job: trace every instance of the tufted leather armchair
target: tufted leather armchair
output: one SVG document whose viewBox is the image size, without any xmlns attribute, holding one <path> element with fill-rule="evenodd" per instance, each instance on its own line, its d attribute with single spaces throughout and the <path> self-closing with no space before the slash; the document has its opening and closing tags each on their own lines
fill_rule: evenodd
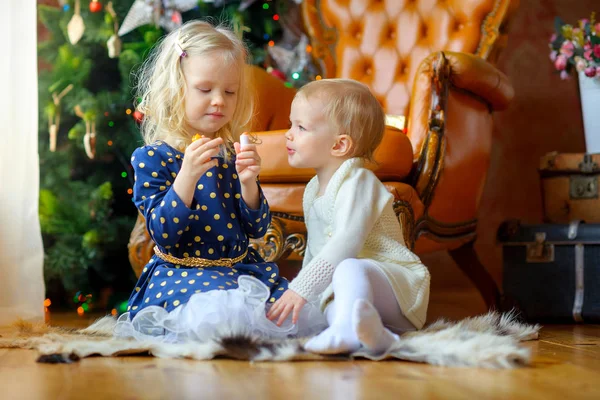
<svg viewBox="0 0 600 400">
<path fill-rule="evenodd" d="M 506 28 L 509 17 L 517 7 L 518 0 L 304 0 L 301 6 L 305 30 L 311 41 L 313 58 L 320 68 L 322 76 L 352 78 L 367 84 L 386 110 L 391 122 L 375 155 L 378 165 L 370 167 L 395 196 L 394 208 L 402 225 L 407 243 L 418 254 L 446 249 L 480 290 L 488 307 L 498 306 L 500 297 L 496 284 L 478 259 L 473 247 L 476 233 L 478 206 L 490 159 L 493 126 L 492 111 L 506 109 L 514 94 L 508 78 L 492 65 L 507 41 Z M 314 174 L 312 170 L 292 169 L 287 162 L 284 135 L 294 91 L 283 86 L 282 82 L 256 67 L 248 67 L 259 102 L 259 112 L 252 126 L 262 141 L 260 151 L 263 156 L 262 186 L 273 213 L 273 220 L 266 237 L 252 244 L 267 260 L 300 259 L 305 252 L 306 234 L 302 213 L 302 196 L 306 184 Z M 130 259 L 137 274 L 150 257 L 152 245 L 140 215 L 130 239 Z M 401 125 L 399 116 L 406 116 L 407 126 Z"/>
</svg>

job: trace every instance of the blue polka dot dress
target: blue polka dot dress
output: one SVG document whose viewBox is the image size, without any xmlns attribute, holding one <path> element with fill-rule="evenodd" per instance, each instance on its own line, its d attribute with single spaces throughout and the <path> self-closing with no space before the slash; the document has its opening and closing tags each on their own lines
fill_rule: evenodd
<svg viewBox="0 0 600 400">
<path fill-rule="evenodd" d="M 267 231 L 271 218 L 267 201 L 260 190 L 260 207 L 255 210 L 247 206 L 241 196 L 241 188 L 235 167 L 235 155 L 230 152 L 227 158 L 219 157 L 219 164 L 204 174 L 197 183 L 191 207 L 187 207 L 173 189 L 173 183 L 181 168 L 184 154 L 163 142 L 135 149 L 131 160 L 135 173 L 133 202 L 146 219 L 146 227 L 158 250 L 145 267 L 128 302 L 128 311 L 119 318 L 116 335 L 140 337 L 145 339 L 147 335 L 168 337 L 171 342 L 190 338 L 202 340 L 227 324 L 242 325 L 255 331 L 273 336 L 298 334 L 297 328 L 290 323 L 280 328 L 265 318 L 265 306 L 277 300 L 287 288 L 289 282 L 280 276 L 277 265 L 263 260 L 255 250 L 249 247 L 249 238 L 261 238 Z M 242 259 L 231 266 L 205 265 L 201 267 L 191 267 L 177 263 L 177 259 L 189 260 L 198 258 L 208 260 Z M 306 307 L 305 316 L 313 321 L 324 322 L 311 307 Z"/>
</svg>

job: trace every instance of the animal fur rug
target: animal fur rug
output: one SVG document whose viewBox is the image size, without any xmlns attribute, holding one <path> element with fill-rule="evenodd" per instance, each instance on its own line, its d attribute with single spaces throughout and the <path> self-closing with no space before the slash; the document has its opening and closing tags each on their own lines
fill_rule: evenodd
<svg viewBox="0 0 600 400">
<path fill-rule="evenodd" d="M 307 339 L 268 340 L 237 333 L 224 334 L 205 342 L 189 342 L 176 344 L 151 341 L 146 342 L 113 337 L 112 333 L 117 319 L 109 316 L 100 319 L 85 329 L 67 329 L 19 321 L 14 324 L 11 333 L 0 336 L 0 348 L 16 348 L 35 349 L 41 354 L 37 362 L 52 363 L 70 363 L 89 356 L 117 356 L 145 354 L 167 358 L 185 358 L 199 360 L 208 360 L 220 357 L 252 361 L 336 360 L 363 357 L 373 360 L 397 359 L 443 366 L 456 366 L 490 368 L 513 368 L 530 364 L 531 350 L 520 345 L 519 341 L 538 339 L 539 326 L 519 323 L 513 313 L 502 314 L 491 312 L 484 315 L 455 322 L 440 320 L 419 331 L 404 334 L 385 354 L 376 355 L 359 352 L 344 356 L 326 356 L 309 353 L 302 348 Z"/>
</svg>

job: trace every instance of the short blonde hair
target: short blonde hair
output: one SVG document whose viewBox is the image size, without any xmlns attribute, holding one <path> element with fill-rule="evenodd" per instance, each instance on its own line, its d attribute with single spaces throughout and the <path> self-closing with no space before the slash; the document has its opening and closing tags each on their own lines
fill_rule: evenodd
<svg viewBox="0 0 600 400">
<path fill-rule="evenodd" d="M 364 158 L 369 161 L 374 161 L 373 155 L 376 149 L 381 142 L 384 133 L 386 116 L 380 104 L 366 85 L 352 79 L 324 79 L 308 83 L 299 89 L 297 96 L 302 96 L 307 100 L 317 97 L 322 101 L 324 114 L 327 119 L 341 134 L 345 134 L 351 137 L 354 143 L 354 148 L 352 156 Z"/>
<path fill-rule="evenodd" d="M 160 140 L 169 139 L 173 142 L 189 144 L 194 133 L 186 131 L 185 116 L 185 106 L 186 86 L 181 64 L 181 50 L 185 51 L 186 56 L 208 55 L 217 55 L 223 57 L 225 63 L 238 64 L 240 72 L 240 84 L 233 118 L 214 135 L 223 138 L 225 143 L 238 141 L 240 136 L 247 128 L 251 120 L 253 111 L 252 98 L 246 89 L 246 67 L 247 51 L 241 39 L 231 30 L 223 26 L 214 26 L 204 21 L 190 21 L 168 34 L 158 43 L 140 69 L 136 86 L 137 92 L 136 97 L 142 99 L 136 108 L 145 115 L 140 129 L 145 143 L 150 144 Z"/>
</svg>

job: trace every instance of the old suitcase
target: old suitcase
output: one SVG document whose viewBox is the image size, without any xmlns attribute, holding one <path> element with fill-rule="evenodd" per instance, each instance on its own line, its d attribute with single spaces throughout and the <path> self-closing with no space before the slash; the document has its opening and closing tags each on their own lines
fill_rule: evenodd
<svg viewBox="0 0 600 400">
<path fill-rule="evenodd" d="M 600 223 L 600 198 L 598 194 L 600 175 L 600 154 L 591 154 L 561 153 L 553 152 L 541 157 L 539 170 L 541 181 L 545 222 L 553 223 L 568 223 L 574 220 L 580 220 L 590 223 Z"/>
<path fill-rule="evenodd" d="M 498 241 L 503 245 L 503 288 L 506 305 L 517 307 L 527 320 L 550 322 L 600 322 L 600 224 L 585 224 L 577 222 L 561 224 L 523 225 L 513 219 L 502 224 L 498 231 Z"/>
</svg>

